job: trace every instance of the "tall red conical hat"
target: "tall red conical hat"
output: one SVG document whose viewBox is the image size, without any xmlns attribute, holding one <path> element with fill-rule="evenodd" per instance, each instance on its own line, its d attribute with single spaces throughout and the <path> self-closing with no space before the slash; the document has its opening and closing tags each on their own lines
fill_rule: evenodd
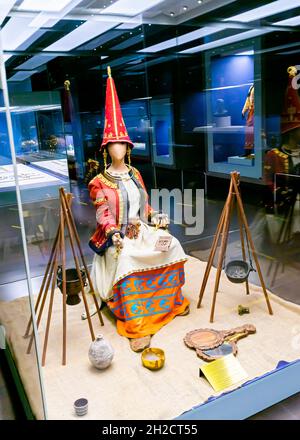
<svg viewBox="0 0 300 440">
<path fill-rule="evenodd" d="M 106 89 L 105 116 L 105 120 L 103 138 L 102 144 L 100 149 L 102 150 L 109 142 L 127 142 L 132 149 L 133 144 L 128 134 L 122 114 L 119 101 L 114 82 L 113 78 L 111 76 L 111 70 L 109 65 L 107 69 L 108 75 Z"/>
<path fill-rule="evenodd" d="M 291 65 L 287 70 L 289 76 L 288 81 L 288 85 L 286 90 L 284 104 L 284 108 L 281 117 L 281 132 L 282 134 L 294 129 L 300 127 L 300 100 L 297 88 L 295 86 L 293 83 L 293 80 L 297 73 L 297 68 Z"/>
</svg>

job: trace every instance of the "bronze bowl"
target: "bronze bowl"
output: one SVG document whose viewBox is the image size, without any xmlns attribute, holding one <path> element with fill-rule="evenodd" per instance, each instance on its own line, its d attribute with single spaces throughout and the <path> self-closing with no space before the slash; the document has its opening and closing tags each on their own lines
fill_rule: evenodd
<svg viewBox="0 0 300 440">
<path fill-rule="evenodd" d="M 248 262 L 241 260 L 234 260 L 229 262 L 228 262 L 225 268 L 225 272 L 227 276 L 228 279 L 233 283 L 241 283 L 245 282 L 248 278 L 251 268 Z"/>
<path fill-rule="evenodd" d="M 73 305 L 80 304 L 81 300 L 78 294 L 81 292 L 81 287 L 80 280 L 78 276 L 77 271 L 74 267 L 70 269 L 66 269 L 66 290 L 67 298 L 66 303 L 69 305 Z M 57 274 L 57 285 L 63 294 L 62 270 L 61 266 L 59 266 Z M 81 269 L 81 275 L 85 287 L 86 285 L 86 275 L 85 270 Z"/>
</svg>

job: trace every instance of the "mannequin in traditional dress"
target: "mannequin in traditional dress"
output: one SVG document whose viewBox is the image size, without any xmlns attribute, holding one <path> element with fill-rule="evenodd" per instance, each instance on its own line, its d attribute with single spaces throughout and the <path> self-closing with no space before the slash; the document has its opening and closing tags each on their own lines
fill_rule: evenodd
<svg viewBox="0 0 300 440">
<path fill-rule="evenodd" d="M 244 156 L 248 156 L 254 152 L 254 85 L 252 84 L 248 91 L 247 96 L 242 112 L 242 116 L 244 119 L 247 114 L 245 136 L 245 143 L 244 148 L 245 152 Z"/>
<path fill-rule="evenodd" d="M 300 101 L 297 89 L 293 87 L 293 79 L 297 73 L 297 68 L 291 65 L 287 70 L 289 76 L 287 89 L 285 94 L 284 107 L 281 117 L 281 126 L 282 144 L 280 148 L 273 148 L 266 153 L 264 167 L 264 178 L 269 190 L 268 205 L 273 210 L 274 191 L 276 190 L 277 207 L 283 210 L 294 201 L 296 196 L 299 192 L 300 182 L 300 178 L 296 178 L 291 175 L 300 176 Z M 277 184 L 275 189 L 275 174 L 278 174 L 277 179 Z M 291 176 L 282 176 L 282 174 L 287 174 Z"/>
<path fill-rule="evenodd" d="M 153 211 L 148 202 L 148 196 L 140 172 L 130 164 L 130 153 L 133 145 L 128 135 L 121 111 L 113 79 L 108 68 L 104 134 L 101 149 L 104 158 L 105 170 L 90 181 L 89 186 L 90 195 L 96 208 L 97 228 L 89 243 L 95 254 L 91 274 L 96 293 L 108 306 L 117 319 L 117 329 L 119 334 L 129 338 L 131 349 L 139 352 L 150 345 L 151 336 L 176 316 L 187 314 L 189 309 L 189 302 L 182 295 L 181 288 L 184 283 L 184 263 L 188 260 L 178 240 L 170 235 L 166 228 L 168 224 L 167 216 Z M 168 251 L 162 251 L 155 248 L 157 241 L 161 237 L 172 238 Z M 111 159 L 111 165 L 107 166 L 107 154 Z M 127 154 L 128 164 L 124 163 Z"/>
<path fill-rule="evenodd" d="M 242 115 L 243 119 L 247 114 L 245 136 L 245 143 L 244 148 L 245 152 L 245 156 L 252 154 L 254 150 L 254 85 L 251 85 L 248 91 L 247 96 L 242 111 Z"/>
</svg>

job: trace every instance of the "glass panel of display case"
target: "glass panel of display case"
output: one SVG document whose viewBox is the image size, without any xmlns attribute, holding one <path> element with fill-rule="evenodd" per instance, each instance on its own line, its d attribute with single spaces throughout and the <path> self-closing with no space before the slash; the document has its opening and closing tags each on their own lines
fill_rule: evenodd
<svg viewBox="0 0 300 440">
<path fill-rule="evenodd" d="M 102 115 L 99 107 L 99 112 L 92 113 L 87 111 L 79 113 L 82 129 L 82 136 L 84 149 L 85 161 L 89 159 L 95 159 L 99 151 L 99 146 L 101 142 L 102 135 L 103 129 L 102 119 Z"/>
<path fill-rule="evenodd" d="M 1 415 L 8 419 L 13 419 L 20 417 L 45 419 L 45 406 L 40 365 L 38 358 L 38 347 L 37 334 L 31 325 L 27 334 L 31 337 L 24 338 L 27 325 L 31 322 L 34 302 L 27 251 L 25 226 L 32 218 L 33 213 L 24 203 L 23 207 L 19 196 L 21 189 L 32 187 L 35 191 L 49 180 L 53 182 L 53 177 L 37 169 L 23 163 L 16 163 L 14 146 L 8 130 L 9 108 L 5 105 L 3 88 L 7 87 L 6 79 L 2 74 L 5 66 L 1 66 L 0 113 L 0 275 L 0 359 L 1 369 L 8 384 L 12 382 L 13 377 L 16 393 L 13 398 L 18 405 L 9 404 L 10 400 L 7 388 L 1 384 L 1 403 L 5 402 L 4 413 L 1 409 Z M 35 119 L 33 113 L 29 114 L 18 127 L 20 136 L 15 139 L 18 148 L 34 152 L 38 151 L 38 139 L 35 127 Z M 0 62 L 3 63 L 3 56 L 0 54 Z M 31 339 L 31 350 L 27 350 Z M 18 315 L 18 322 L 13 318 Z"/>
<path fill-rule="evenodd" d="M 170 98 L 155 98 L 150 101 L 150 107 L 151 123 L 153 128 L 152 135 L 152 143 L 154 162 L 158 164 L 173 165 L 173 146 L 174 142 L 173 113 L 173 105 Z"/>
<path fill-rule="evenodd" d="M 14 94 L 11 87 L 11 115 L 20 182 L 23 202 L 43 201 L 50 198 L 56 198 L 58 187 L 63 186 L 68 189 L 69 180 L 66 141 L 64 131 L 60 95 L 56 92 L 26 92 Z M 3 166 L 1 170 L 2 175 L 1 186 L 2 194 L 1 205 L 9 204 L 14 195 L 10 193 L 10 189 L 14 184 L 12 164 L 3 164 L 8 161 L 9 150 L 6 143 L 3 147 L 1 153 Z M 5 113 L 3 107 L 0 116 L 2 122 Z"/>
<path fill-rule="evenodd" d="M 130 137 L 134 144 L 134 148 L 132 152 L 133 156 L 149 156 L 150 133 L 151 129 L 150 122 L 148 114 L 148 99 L 135 99 L 121 104 L 122 112 L 126 121 L 127 126 L 127 130 Z"/>
<path fill-rule="evenodd" d="M 66 159 L 66 145 L 60 96 L 58 92 L 26 92 L 15 94 L 12 89 L 10 94 L 11 100 L 11 109 L 16 151 L 19 160 L 28 163 L 42 162 L 46 160 L 55 160 Z M 56 171 L 66 177 L 68 175 L 66 165 L 64 171 L 61 168 Z"/>
<path fill-rule="evenodd" d="M 31 265 L 31 272 L 38 284 L 38 277 L 42 275 L 47 260 L 46 251 L 51 245 L 56 233 L 58 213 L 59 188 L 63 187 L 66 191 L 70 190 L 68 162 L 64 124 L 60 94 L 56 92 L 19 92 L 15 92 L 14 84 L 10 84 L 10 101 L 12 125 L 15 147 L 19 185 L 22 204 L 25 230 L 28 247 L 29 261 Z M 8 142 L 3 133 L 2 163 L 0 170 L 0 191 L 1 195 L 0 206 L 9 209 L 17 204 L 15 189 L 14 168 L 11 162 Z M 14 280 L 22 281 L 24 273 L 15 269 Z M 5 121 L 5 109 L 1 108 L 0 121 Z M 17 252 L 16 261 L 16 268 L 22 256 Z M 73 143 L 71 138 L 68 143 Z"/>
</svg>

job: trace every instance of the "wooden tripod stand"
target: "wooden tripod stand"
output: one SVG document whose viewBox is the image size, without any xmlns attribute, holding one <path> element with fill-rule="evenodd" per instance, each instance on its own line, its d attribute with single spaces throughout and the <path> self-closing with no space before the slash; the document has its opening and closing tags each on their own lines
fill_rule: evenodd
<svg viewBox="0 0 300 440">
<path fill-rule="evenodd" d="M 259 263 L 244 210 L 239 188 L 239 173 L 235 171 L 231 173 L 231 178 L 229 192 L 219 221 L 209 257 L 206 268 L 200 292 L 197 308 L 200 308 L 210 272 L 218 245 L 220 236 L 222 236 L 218 260 L 217 271 L 214 289 L 210 318 L 210 322 L 213 323 L 217 294 L 219 287 L 221 273 L 228 240 L 230 221 L 235 200 L 237 203 L 237 210 L 240 233 L 240 237 L 242 250 L 243 260 L 246 261 L 246 255 L 245 248 L 243 226 L 245 229 L 246 238 L 249 242 L 263 291 L 266 301 L 269 313 L 272 315 L 273 313 Z M 249 289 L 248 278 L 246 281 L 246 293 L 249 294 Z"/>
<path fill-rule="evenodd" d="M 104 324 L 100 309 L 94 293 L 94 289 L 81 247 L 79 238 L 71 208 L 71 194 L 66 195 L 64 188 L 60 188 L 60 221 L 47 266 L 35 307 L 35 314 L 38 313 L 37 322 L 37 329 L 39 327 L 49 289 L 51 282 L 51 293 L 48 308 L 48 312 L 42 357 L 42 366 L 45 365 L 49 334 L 53 305 L 54 295 L 57 282 L 57 276 L 59 267 L 61 266 L 63 315 L 63 330 L 62 353 L 62 365 L 66 365 L 67 326 L 67 289 L 66 266 L 65 229 L 66 225 L 68 231 L 70 244 L 80 285 L 80 289 L 84 303 L 87 319 L 92 340 L 95 340 L 95 336 L 92 323 L 85 291 L 79 256 L 80 256 L 94 301 L 100 322 L 103 327 Z M 27 351 L 28 355 L 32 347 L 34 335 L 32 330 Z M 32 321 L 32 317 L 28 323 L 24 337 L 28 337 L 30 332 Z"/>
</svg>

